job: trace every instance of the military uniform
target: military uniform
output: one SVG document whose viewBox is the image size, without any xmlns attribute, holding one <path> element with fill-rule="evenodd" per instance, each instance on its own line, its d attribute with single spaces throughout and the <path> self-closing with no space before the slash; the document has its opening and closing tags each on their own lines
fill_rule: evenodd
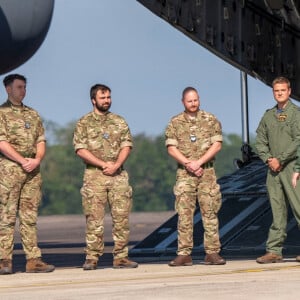
<svg viewBox="0 0 300 300">
<path fill-rule="evenodd" d="M 283 244 L 286 238 L 287 215 L 288 211 L 288 202 L 290 205 L 293 213 L 298 224 L 300 224 L 300 185 L 293 189 L 291 180 L 297 156 L 297 147 L 300 143 L 300 112 L 298 107 L 289 100 L 285 108 L 279 111 L 275 105 L 271 110 L 267 110 L 261 120 L 257 129 L 256 146 L 257 152 L 260 158 L 265 162 L 270 158 L 277 158 L 282 166 L 282 169 L 278 172 L 274 172 L 269 169 L 266 183 L 273 215 L 273 221 L 269 231 L 268 239 L 266 244 L 267 252 L 273 253 L 280 256 L 282 255 Z"/>
<path fill-rule="evenodd" d="M 132 204 L 132 189 L 128 182 L 128 173 L 121 167 L 114 176 L 108 176 L 103 174 L 102 169 L 91 165 L 87 165 L 84 173 L 83 184 L 81 191 L 83 208 L 86 219 L 86 259 L 92 260 L 96 260 L 103 254 L 104 246 L 104 224 L 105 208 L 108 201 L 111 213 L 113 224 L 113 233 L 114 247 L 113 251 L 114 259 L 120 259 L 128 256 L 129 224 L 129 215 Z M 116 161 L 118 157 L 120 150 L 125 147 L 132 147 L 132 137 L 127 124 L 123 118 L 110 112 L 103 115 L 96 114 L 95 112 L 90 112 L 78 121 L 75 129 L 73 142 L 75 150 L 82 149 L 87 149 L 95 156 L 104 161 Z"/>
<path fill-rule="evenodd" d="M 41 199 L 41 186 L 42 182 L 39 167 L 29 173 L 25 172 L 19 164 L 6 158 L 2 153 L 0 156 L 0 259 L 12 259 L 14 229 L 16 221 L 17 212 L 19 213 L 20 227 L 20 233 L 25 254 L 27 259 L 29 259 L 41 257 L 41 252 L 37 245 L 37 237 L 36 228 L 38 209 Z M 45 141 L 44 130 L 41 119 L 37 112 L 28 106 L 15 106 L 8 101 L 0 106 L 0 141 L 5 141 L 11 144 L 15 150 L 25 157 L 34 158 L 36 153 L 36 147 L 37 143 Z"/>
<path fill-rule="evenodd" d="M 299 143 L 297 150 L 297 159 L 294 166 L 294 172 L 296 172 L 300 173 L 300 145 Z"/>
<path fill-rule="evenodd" d="M 190 255 L 193 247 L 193 219 L 197 198 L 201 212 L 204 230 L 204 246 L 207 254 L 220 253 L 220 247 L 218 221 L 217 214 L 221 206 L 221 195 L 219 186 L 217 182 L 212 160 L 201 167 L 205 169 L 203 175 L 199 177 L 188 172 L 183 166 L 179 165 L 177 170 L 176 179 L 176 183 L 174 187 L 174 193 L 176 197 L 175 208 L 178 214 L 178 246 L 177 255 Z M 192 119 L 184 112 L 172 118 L 168 125 L 165 134 L 166 137 L 165 146 L 175 146 L 187 158 L 191 160 L 197 160 L 211 147 L 213 143 L 222 141 L 222 131 L 220 122 L 211 114 L 202 110 L 199 110 L 196 117 Z"/>
</svg>

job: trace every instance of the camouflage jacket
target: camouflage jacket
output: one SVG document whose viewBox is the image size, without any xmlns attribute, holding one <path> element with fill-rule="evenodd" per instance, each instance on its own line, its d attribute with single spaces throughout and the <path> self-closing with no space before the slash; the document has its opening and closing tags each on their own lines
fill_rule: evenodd
<svg viewBox="0 0 300 300">
<path fill-rule="evenodd" d="M 172 145 L 177 147 L 180 152 L 186 157 L 190 159 L 198 159 L 210 148 L 212 144 L 218 141 L 222 142 L 222 128 L 220 123 L 214 115 L 202 110 L 199 110 L 196 117 L 192 119 L 184 112 L 181 113 L 173 117 L 169 123 L 165 132 L 165 139 L 166 137 L 165 145 L 168 146 Z"/>
<path fill-rule="evenodd" d="M 46 141 L 45 136 L 44 128 L 40 117 L 38 113 L 33 109 L 25 105 L 20 106 L 15 106 L 8 100 L 0 106 L 0 141 L 6 141 L 11 144 L 14 149 L 22 155 L 28 157 L 34 157 L 36 153 L 36 146 L 39 142 Z"/>
<path fill-rule="evenodd" d="M 109 112 L 104 115 L 99 115 L 94 112 L 90 112 L 84 116 L 77 122 L 73 139 L 73 145 L 76 152 L 79 149 L 87 149 L 98 158 L 104 161 L 116 161 L 121 149 L 127 146 L 132 147 L 132 137 L 128 126 L 125 120 L 120 116 Z"/>
</svg>

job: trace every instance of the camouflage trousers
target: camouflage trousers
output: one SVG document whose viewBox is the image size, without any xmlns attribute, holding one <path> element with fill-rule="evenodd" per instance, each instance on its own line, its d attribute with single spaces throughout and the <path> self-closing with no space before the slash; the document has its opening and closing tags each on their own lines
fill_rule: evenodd
<svg viewBox="0 0 300 300">
<path fill-rule="evenodd" d="M 177 172 L 176 184 L 174 187 L 174 193 L 176 197 L 175 208 L 178 214 L 178 246 L 177 255 L 190 255 L 193 248 L 193 219 L 196 206 L 198 200 L 201 213 L 204 230 L 204 237 L 203 237 L 205 252 L 208 254 L 220 252 L 219 225 L 217 214 L 221 206 L 221 197 L 220 188 L 216 181 L 216 176 L 213 168 L 204 169 L 204 173 L 202 177 L 198 178 L 196 176 L 189 174 L 185 169 L 178 169 Z"/>
<path fill-rule="evenodd" d="M 128 175 L 126 171 L 120 171 L 116 176 L 107 176 L 103 174 L 101 170 L 95 169 L 86 169 L 81 190 L 83 210 L 86 218 L 86 247 L 85 251 L 86 255 L 86 259 L 96 259 L 103 254 L 104 248 L 104 221 L 106 205 L 109 206 L 113 224 L 112 233 L 114 243 L 113 254 L 114 258 L 123 258 L 128 256 L 129 226 L 129 216 L 132 205 L 132 189 L 128 182 Z"/>
<path fill-rule="evenodd" d="M 0 158 L 0 259 L 12 259 L 14 241 L 13 243 L 14 233 L 17 215 L 18 213 L 20 226 L 19 228 L 23 247 L 27 259 L 41 257 L 41 252 L 37 244 L 37 223 L 38 209 L 41 199 L 41 190 L 42 180 L 39 170 L 29 173 L 24 172 L 20 166 L 13 162 L 4 158 Z"/>
</svg>

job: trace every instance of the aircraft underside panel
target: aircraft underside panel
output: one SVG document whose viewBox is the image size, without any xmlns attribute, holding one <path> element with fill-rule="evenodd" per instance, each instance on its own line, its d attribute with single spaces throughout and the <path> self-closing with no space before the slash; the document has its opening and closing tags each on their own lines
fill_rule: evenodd
<svg viewBox="0 0 300 300">
<path fill-rule="evenodd" d="M 159 17 L 163 19 L 189 37 L 221 58 L 239 69 L 271 86 L 273 79 L 277 76 L 285 76 L 290 79 L 292 87 L 292 97 L 300 101 L 300 1 L 290 0 L 220 0 L 137 0 Z"/>
</svg>

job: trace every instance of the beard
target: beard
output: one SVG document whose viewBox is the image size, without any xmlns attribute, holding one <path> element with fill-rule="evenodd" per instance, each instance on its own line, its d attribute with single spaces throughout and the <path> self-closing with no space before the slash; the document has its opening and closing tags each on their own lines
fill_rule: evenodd
<svg viewBox="0 0 300 300">
<path fill-rule="evenodd" d="M 191 113 L 195 113 L 199 111 L 199 106 L 195 106 L 193 107 L 188 108 L 184 109 L 187 111 L 185 112 Z"/>
<path fill-rule="evenodd" d="M 111 105 L 111 104 L 100 105 L 96 103 L 95 105 L 98 111 L 99 110 L 101 112 L 106 112 L 110 109 Z"/>
</svg>

